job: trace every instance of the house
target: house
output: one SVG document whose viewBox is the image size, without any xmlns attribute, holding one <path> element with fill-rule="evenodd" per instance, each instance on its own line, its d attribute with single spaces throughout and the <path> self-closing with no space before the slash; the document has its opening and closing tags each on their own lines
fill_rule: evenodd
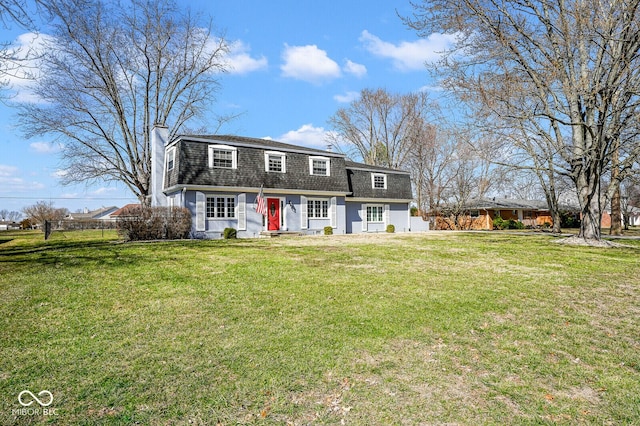
<svg viewBox="0 0 640 426">
<path fill-rule="evenodd" d="M 408 172 L 350 162 L 341 154 L 268 140 L 235 136 L 209 135 L 182 135 L 168 142 L 168 129 L 156 126 L 152 132 L 152 153 L 151 206 L 184 206 L 192 212 L 194 236 L 205 238 L 219 238 L 226 227 L 236 228 L 238 237 L 255 237 L 267 233 L 295 232 L 305 234 L 319 234 L 329 225 L 335 234 L 371 232 L 384 232 L 391 223 L 397 231 L 428 230 L 426 222 L 420 223 L 410 218 L 409 207 L 412 197 L 410 176 Z M 260 195 L 266 204 L 266 216 L 255 210 Z"/>
<path fill-rule="evenodd" d="M 436 229 L 460 229 L 493 230 L 493 219 L 500 217 L 505 221 L 512 220 L 521 222 L 526 226 L 534 227 L 551 226 L 553 221 L 546 202 L 540 201 L 490 198 L 481 198 L 471 200 L 465 204 L 460 216 L 454 219 L 451 214 L 445 214 L 449 209 L 444 209 L 436 214 Z"/>
<path fill-rule="evenodd" d="M 110 216 L 119 209 L 115 206 L 111 206 L 109 207 L 104 207 L 91 211 L 85 208 L 82 213 L 70 213 L 64 218 L 69 220 L 86 221 L 111 221 L 114 219 Z"/>
<path fill-rule="evenodd" d="M 116 220 L 121 217 L 131 216 L 133 214 L 137 214 L 138 209 L 140 209 L 142 205 L 138 204 L 126 204 L 126 205 L 116 210 L 115 212 L 111 213 L 111 217 L 116 219 Z"/>
</svg>

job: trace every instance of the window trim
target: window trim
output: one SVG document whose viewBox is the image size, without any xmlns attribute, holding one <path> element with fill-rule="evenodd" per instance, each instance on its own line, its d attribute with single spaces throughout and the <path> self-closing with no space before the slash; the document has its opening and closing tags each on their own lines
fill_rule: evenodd
<svg viewBox="0 0 640 426">
<path fill-rule="evenodd" d="M 385 223 L 385 208 L 383 204 L 367 204 L 366 207 L 365 211 L 366 217 L 366 222 L 374 224 Z M 370 216 L 369 211 L 370 208 L 374 208 L 378 210 L 379 208 L 379 215 L 380 220 L 370 220 Z"/>
<path fill-rule="evenodd" d="M 226 145 L 208 145 L 208 162 L 209 168 L 226 169 L 237 169 L 237 147 Z M 215 150 L 220 151 L 226 151 L 231 152 L 232 158 L 232 167 L 214 166 L 214 162 L 213 153 Z"/>
<path fill-rule="evenodd" d="M 165 157 L 166 161 L 166 171 L 172 171 L 175 167 L 175 156 L 176 150 L 175 146 L 167 149 Z"/>
<path fill-rule="evenodd" d="M 265 172 L 272 173 L 286 173 L 286 154 L 282 152 L 276 151 L 264 151 L 265 161 Z M 269 161 L 270 157 L 281 157 L 281 166 L 282 164 L 281 170 L 270 170 L 270 166 Z"/>
<path fill-rule="evenodd" d="M 310 156 L 309 159 L 309 171 L 310 175 L 317 176 L 330 176 L 330 170 L 331 164 L 330 159 L 329 157 L 321 156 Z M 326 174 L 318 174 L 314 173 L 314 169 L 313 165 L 314 161 L 321 161 L 325 162 L 326 166 Z"/>
<path fill-rule="evenodd" d="M 330 199 L 326 198 L 306 198 L 307 208 L 307 219 L 312 219 L 325 220 L 331 218 L 331 203 Z M 310 210 L 309 203 L 316 203 L 316 202 L 320 203 L 320 208 L 321 216 L 315 216 L 315 205 Z M 325 211 L 323 207 L 325 206 L 321 203 L 326 203 L 326 216 L 324 216 Z"/>
<path fill-rule="evenodd" d="M 371 180 L 372 188 L 375 189 L 387 189 L 387 175 L 383 173 L 371 173 Z M 383 186 L 381 187 L 376 187 L 375 182 L 376 182 L 376 178 L 380 178 L 378 177 L 383 177 Z"/>
<path fill-rule="evenodd" d="M 226 194 L 215 194 L 213 195 L 206 195 L 204 202 L 204 215 L 206 220 L 238 220 L 238 201 L 236 195 Z M 224 209 L 225 211 L 223 216 L 218 216 L 218 211 L 219 199 L 224 200 Z M 213 207 L 212 216 L 209 215 L 210 211 L 209 204 L 209 199 L 213 199 Z M 230 210 L 229 205 L 229 200 L 233 200 L 233 208 L 231 212 L 233 216 L 229 215 Z"/>
</svg>

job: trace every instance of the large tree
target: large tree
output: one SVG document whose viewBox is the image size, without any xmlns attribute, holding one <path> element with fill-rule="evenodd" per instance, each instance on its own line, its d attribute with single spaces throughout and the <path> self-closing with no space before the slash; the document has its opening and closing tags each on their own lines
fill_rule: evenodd
<svg viewBox="0 0 640 426">
<path fill-rule="evenodd" d="M 413 140 L 411 136 L 416 134 L 415 126 L 421 126 L 434 108 L 426 93 L 395 94 L 383 89 L 363 89 L 358 99 L 354 100 L 348 107 L 340 109 L 328 120 L 333 130 L 329 135 L 330 141 L 338 147 L 343 148 L 352 158 L 360 158 L 367 164 L 396 168 L 405 168 L 409 164 Z"/>
<path fill-rule="evenodd" d="M 65 182 L 85 182 L 95 180 L 123 182 L 144 203 L 149 193 L 151 164 L 150 157 L 150 128 L 155 124 L 169 126 L 172 136 L 182 129 L 187 121 L 202 114 L 213 103 L 221 72 L 225 71 L 225 55 L 228 47 L 223 37 L 213 36 L 212 24 L 182 10 L 171 0 L 134 0 L 119 2 L 99 0 L 51 0 L 48 6 L 52 28 L 40 63 L 35 94 L 41 102 L 20 105 L 21 123 L 28 136 L 52 135 L 60 139 L 64 147 L 63 158 L 66 167 Z"/>
<path fill-rule="evenodd" d="M 458 34 L 458 41 L 436 68 L 443 74 L 445 84 L 473 106 L 501 124 L 502 120 L 518 122 L 541 147 L 543 163 L 553 163 L 554 170 L 569 176 L 575 186 L 582 216 L 580 237 L 586 239 L 600 239 L 600 225 L 602 177 L 612 166 L 617 168 L 614 179 L 618 182 L 623 180 L 640 154 L 640 140 L 637 133 L 640 116 L 640 23 L 639 0 L 624 0 L 608 2 L 585 0 L 508 1 L 503 0 L 425 0 L 414 5 L 414 15 L 406 22 L 424 36 L 438 31 Z M 613 152 L 619 152 L 618 162 L 612 164 Z M 610 185 L 609 199 L 617 185 Z"/>
</svg>

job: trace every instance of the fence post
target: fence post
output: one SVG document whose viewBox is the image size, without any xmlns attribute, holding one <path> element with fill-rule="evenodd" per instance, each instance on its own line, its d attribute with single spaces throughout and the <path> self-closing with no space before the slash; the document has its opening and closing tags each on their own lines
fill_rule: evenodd
<svg viewBox="0 0 640 426">
<path fill-rule="evenodd" d="M 51 223 L 49 220 L 45 220 L 44 225 L 44 239 L 47 240 L 49 239 L 51 232 Z"/>
</svg>

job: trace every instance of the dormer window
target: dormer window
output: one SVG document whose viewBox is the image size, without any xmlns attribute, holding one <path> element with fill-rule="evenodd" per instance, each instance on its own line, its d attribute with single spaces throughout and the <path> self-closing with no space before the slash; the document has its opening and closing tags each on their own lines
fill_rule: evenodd
<svg viewBox="0 0 640 426">
<path fill-rule="evenodd" d="M 371 176 L 372 184 L 372 188 L 377 189 L 387 189 L 387 176 L 386 174 L 376 173 L 372 173 Z"/>
<path fill-rule="evenodd" d="M 327 157 L 312 156 L 309 159 L 310 175 L 326 176 L 330 176 L 330 159 Z"/>
<path fill-rule="evenodd" d="M 284 153 L 272 151 L 266 151 L 265 154 L 265 171 L 270 172 L 282 173 L 286 173 L 286 156 Z"/>
<path fill-rule="evenodd" d="M 210 168 L 218 168 L 237 169 L 237 148 L 235 147 L 224 145 L 209 145 L 208 150 L 208 162 Z"/>
<path fill-rule="evenodd" d="M 175 151 L 176 151 L 175 147 L 171 147 L 173 148 L 168 149 L 166 155 L 167 172 L 173 170 L 175 162 Z"/>
</svg>

